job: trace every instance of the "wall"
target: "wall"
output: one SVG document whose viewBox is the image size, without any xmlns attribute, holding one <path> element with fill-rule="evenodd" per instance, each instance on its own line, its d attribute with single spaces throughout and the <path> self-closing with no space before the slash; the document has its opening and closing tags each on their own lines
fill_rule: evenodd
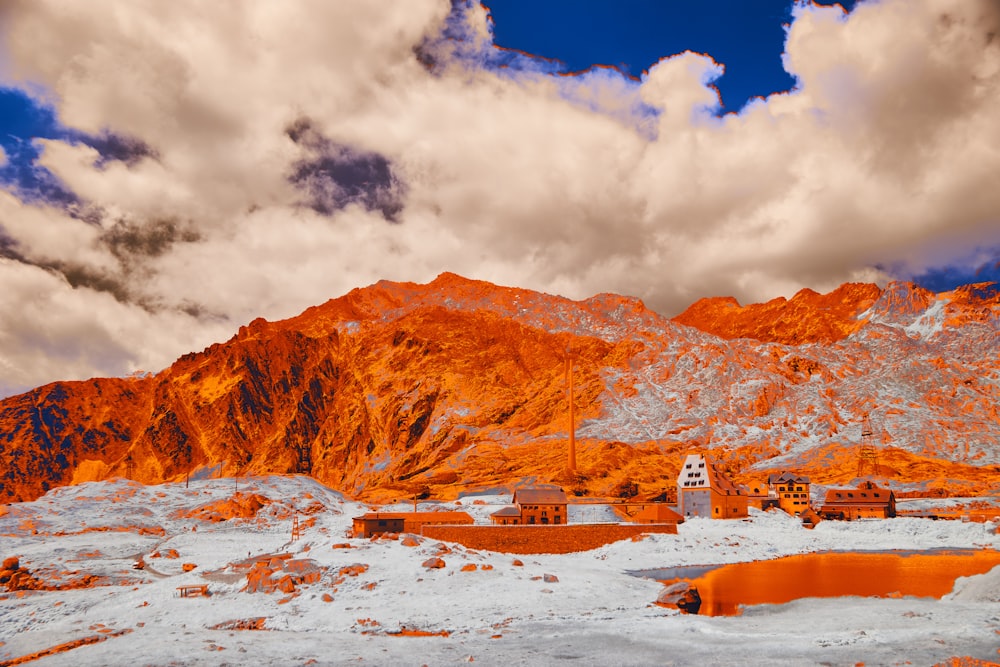
<svg viewBox="0 0 1000 667">
<path fill-rule="evenodd" d="M 680 506 L 680 513 L 685 517 L 712 517 L 712 502 L 711 491 L 707 488 L 689 488 L 679 490 Z"/>
<path fill-rule="evenodd" d="M 646 533 L 677 534 L 677 526 L 672 524 L 567 524 L 569 525 L 467 526 L 423 526 L 422 535 L 431 539 L 460 543 L 468 548 L 518 554 L 553 553 L 569 553 L 588 550 Z"/>
</svg>

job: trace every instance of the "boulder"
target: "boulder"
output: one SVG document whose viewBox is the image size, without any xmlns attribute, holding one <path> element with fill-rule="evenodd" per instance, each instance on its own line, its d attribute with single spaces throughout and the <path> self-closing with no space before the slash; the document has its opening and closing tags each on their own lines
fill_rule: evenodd
<svg viewBox="0 0 1000 667">
<path fill-rule="evenodd" d="M 696 614 L 700 608 L 701 600 L 697 588 L 687 581 L 682 581 L 667 585 L 657 598 L 656 603 L 659 606 L 669 608 L 675 608 L 685 613 Z"/>
</svg>

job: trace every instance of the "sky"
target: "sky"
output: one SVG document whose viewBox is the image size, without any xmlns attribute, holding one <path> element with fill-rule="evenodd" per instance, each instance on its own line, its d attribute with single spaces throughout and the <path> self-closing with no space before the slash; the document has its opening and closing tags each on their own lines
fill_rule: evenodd
<svg viewBox="0 0 1000 667">
<path fill-rule="evenodd" d="M 0 397 L 52 381 L 160 370 L 180 355 L 223 340 L 255 317 L 279 319 L 381 279 L 427 282 L 443 271 L 582 299 L 602 291 L 632 295 L 669 317 L 704 296 L 735 296 L 742 304 L 791 295 L 804 287 L 826 292 L 847 281 L 913 280 L 936 291 L 1000 276 L 1000 114 L 1000 5 L 994 0 L 868 0 L 846 7 L 770 2 L 549 2 L 417 0 L 376 4 L 365 0 L 219 3 L 96 0 L 75 6 L 52 0 L 9 0 L 0 11 Z"/>
</svg>

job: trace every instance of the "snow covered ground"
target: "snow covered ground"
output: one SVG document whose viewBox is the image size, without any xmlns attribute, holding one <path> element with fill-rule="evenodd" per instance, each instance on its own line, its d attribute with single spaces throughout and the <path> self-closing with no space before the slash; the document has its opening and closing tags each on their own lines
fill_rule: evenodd
<svg viewBox="0 0 1000 667">
<path fill-rule="evenodd" d="M 56 489 L 37 501 L 0 507 L 0 557 L 19 556 L 20 565 L 48 583 L 67 583 L 88 574 L 100 576 L 102 585 L 89 588 L 0 594 L 0 663 L 78 639 L 104 637 L 101 641 L 37 659 L 36 665 L 297 665 L 314 664 L 435 665 L 473 662 L 488 665 L 646 665 L 729 664 L 752 665 L 932 665 L 957 655 L 1000 661 L 1000 570 L 958 580 L 954 592 L 943 599 L 877 598 L 802 599 L 788 604 L 751 606 L 739 617 L 691 616 L 652 605 L 663 586 L 626 573 L 641 569 L 748 561 L 825 550 L 1000 548 L 994 525 L 917 519 L 823 523 L 810 532 L 782 513 L 754 513 L 748 521 L 688 520 L 675 535 L 653 535 L 641 541 L 624 541 L 579 554 L 522 556 L 476 551 L 421 538 L 415 547 L 398 540 L 348 539 L 352 517 L 368 510 L 306 477 L 271 476 L 239 480 L 219 479 L 149 487 L 121 480 Z M 314 561 L 322 573 L 318 582 L 299 586 L 295 594 L 240 592 L 248 579 L 229 564 L 276 552 Z M 182 516 L 194 508 L 231 497 L 238 482 L 240 493 L 255 493 L 273 500 L 254 517 L 214 523 Z M 482 496 L 441 504 L 441 508 L 467 510 L 481 523 L 510 497 Z M 211 597 L 179 598 L 177 586 L 208 583 Z M 262 619 L 262 630 L 212 629 L 232 621 Z M 302 538 L 291 543 L 293 514 L 303 522 Z M 444 636 L 398 636 L 402 629 L 448 634 Z M 430 570 L 421 564 L 440 555 L 446 567 Z M 341 574 L 341 567 L 367 565 L 360 574 Z M 591 506 L 588 519 L 603 520 L 606 516 Z M 147 569 L 131 569 L 141 555 Z"/>
</svg>

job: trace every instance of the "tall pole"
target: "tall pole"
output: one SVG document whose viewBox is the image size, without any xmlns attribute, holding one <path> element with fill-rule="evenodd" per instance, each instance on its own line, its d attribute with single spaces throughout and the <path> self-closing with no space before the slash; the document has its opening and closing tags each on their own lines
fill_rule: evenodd
<svg viewBox="0 0 1000 667">
<path fill-rule="evenodd" d="M 566 366 L 567 370 L 569 390 L 568 392 L 569 404 L 569 431 L 568 454 L 568 472 L 576 474 L 575 428 L 575 414 L 574 397 L 573 374 L 573 355 L 567 350 Z"/>
</svg>

